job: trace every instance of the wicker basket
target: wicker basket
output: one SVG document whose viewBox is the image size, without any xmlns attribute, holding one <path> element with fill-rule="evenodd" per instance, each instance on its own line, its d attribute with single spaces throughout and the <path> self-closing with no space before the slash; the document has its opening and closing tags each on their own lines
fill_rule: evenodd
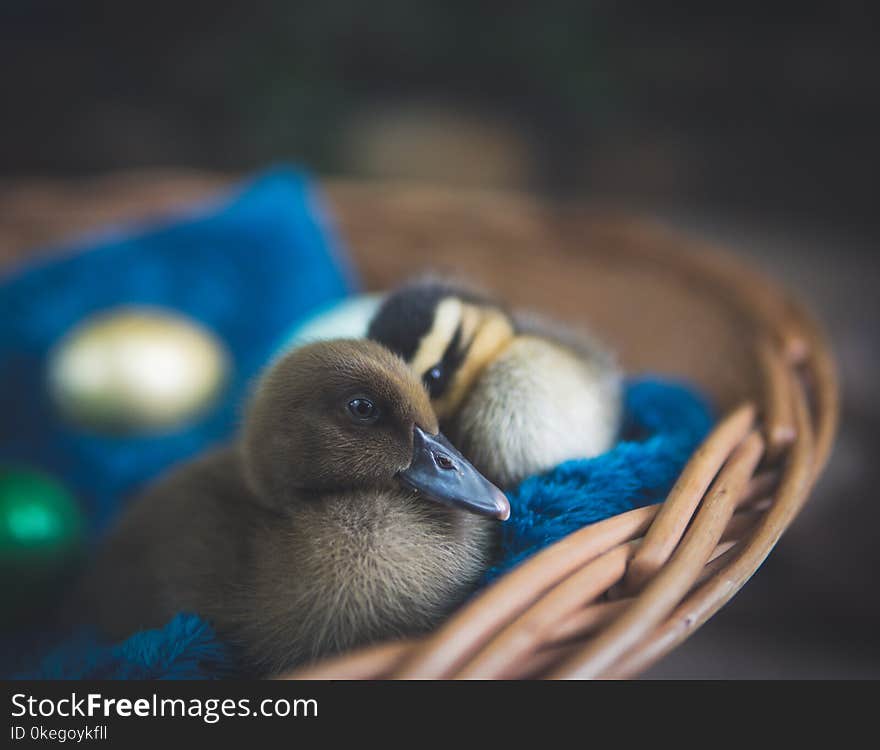
<svg viewBox="0 0 880 750">
<path fill-rule="evenodd" d="M 655 224 L 568 207 L 542 205 L 518 197 L 396 186 L 332 184 L 325 186 L 337 221 L 369 288 L 385 288 L 427 267 L 473 276 L 515 303 L 588 325 L 615 348 L 628 372 L 650 371 L 688 378 L 710 393 L 726 415 L 690 461 L 664 504 L 632 511 L 584 528 L 536 555 L 491 585 L 431 634 L 420 639 L 383 644 L 324 661 L 289 675 L 306 678 L 430 678 L 627 677 L 636 675 L 688 637 L 726 603 L 753 574 L 802 507 L 829 454 L 839 410 L 834 365 L 820 331 L 800 306 L 772 284 L 718 251 Z M 219 178 L 177 173 L 144 173 L 73 183 L 18 183 L 0 188 L 0 251 L 7 259 L 105 222 L 166 214 L 183 201 L 203 196 L 225 182 Z"/>
</svg>

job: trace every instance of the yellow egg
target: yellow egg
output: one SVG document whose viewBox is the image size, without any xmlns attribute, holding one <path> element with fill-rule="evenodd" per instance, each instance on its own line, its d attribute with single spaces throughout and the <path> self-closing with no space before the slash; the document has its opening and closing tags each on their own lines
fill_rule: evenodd
<svg viewBox="0 0 880 750">
<path fill-rule="evenodd" d="M 113 431 L 139 431 L 170 427 L 196 415 L 211 403 L 218 393 L 226 377 L 227 359 L 224 349 L 214 335 L 193 321 L 176 314 L 152 308 L 119 308 L 88 319 L 79 325 L 58 344 L 50 358 L 48 380 L 53 401 L 66 418 L 82 426 Z"/>
</svg>

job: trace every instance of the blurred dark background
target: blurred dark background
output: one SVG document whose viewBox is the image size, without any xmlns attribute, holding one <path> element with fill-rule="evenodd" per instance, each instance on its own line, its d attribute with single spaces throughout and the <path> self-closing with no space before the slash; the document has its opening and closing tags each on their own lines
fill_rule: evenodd
<svg viewBox="0 0 880 750">
<path fill-rule="evenodd" d="M 877 198 L 880 68 L 877 13 L 868 2 L 801 5 L 618 2 L 452 3 L 252 0 L 246 3 L 110 3 L 8 0 L 0 8 L 0 84 L 3 106 L 0 145 L 0 180 L 92 174 L 130 168 L 185 167 L 242 173 L 280 160 L 304 164 L 320 175 L 408 179 L 519 190 L 613 204 L 651 215 L 728 245 L 804 296 L 830 330 L 839 359 L 845 399 L 842 430 L 831 466 L 806 510 L 756 577 L 719 616 L 649 674 L 664 677 L 880 677 L 880 595 L 874 572 L 880 570 L 878 468 L 880 354 L 877 348 L 880 217 Z"/>
</svg>

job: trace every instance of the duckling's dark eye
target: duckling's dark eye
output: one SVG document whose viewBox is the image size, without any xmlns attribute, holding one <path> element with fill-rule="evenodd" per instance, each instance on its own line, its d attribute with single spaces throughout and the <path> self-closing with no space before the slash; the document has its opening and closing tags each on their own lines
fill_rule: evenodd
<svg viewBox="0 0 880 750">
<path fill-rule="evenodd" d="M 354 420 L 363 423 L 371 423 L 376 421 L 379 416 L 379 409 L 370 399 L 360 397 L 350 400 L 347 407 L 349 413 Z"/>
<path fill-rule="evenodd" d="M 423 374 L 423 382 L 428 390 L 432 398 L 439 396 L 444 384 L 444 368 L 439 363 Z"/>
</svg>

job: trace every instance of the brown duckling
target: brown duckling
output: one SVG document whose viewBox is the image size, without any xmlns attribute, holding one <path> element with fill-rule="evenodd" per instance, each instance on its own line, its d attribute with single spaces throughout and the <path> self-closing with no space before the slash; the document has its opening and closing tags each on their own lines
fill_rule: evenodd
<svg viewBox="0 0 880 750">
<path fill-rule="evenodd" d="M 490 480 L 507 489 L 528 476 L 544 471 L 568 459 L 592 457 L 610 448 L 617 437 L 621 412 L 621 374 L 608 350 L 585 334 L 536 315 L 511 312 L 488 296 L 459 284 L 432 277 L 405 284 L 386 298 L 369 325 L 368 336 L 404 357 L 428 388 L 443 431 Z"/>
<path fill-rule="evenodd" d="M 182 466 L 137 499 L 110 535 L 85 586 L 92 614 L 108 636 L 120 637 L 142 628 L 161 626 L 178 611 L 196 612 L 213 624 L 220 636 L 240 649 L 246 667 L 258 674 L 272 674 L 317 657 L 380 639 L 420 632 L 432 627 L 470 593 L 491 559 L 496 521 L 509 517 L 508 500 L 441 435 L 425 388 L 401 359 L 375 342 L 344 340 L 302 346 L 276 361 L 259 381 L 237 443 Z"/>
</svg>

